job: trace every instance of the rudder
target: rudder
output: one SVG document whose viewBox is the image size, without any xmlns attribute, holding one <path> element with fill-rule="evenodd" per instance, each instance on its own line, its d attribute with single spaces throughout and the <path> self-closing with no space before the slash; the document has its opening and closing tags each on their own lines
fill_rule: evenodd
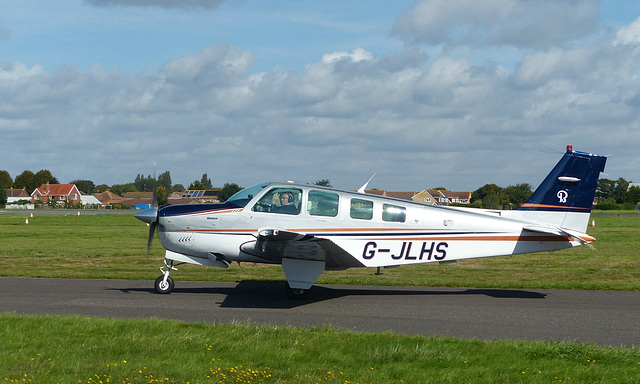
<svg viewBox="0 0 640 384">
<path fill-rule="evenodd" d="M 584 232 L 586 229 L 596 190 L 600 173 L 604 171 L 606 161 L 606 157 L 583 152 L 574 151 L 571 146 L 567 146 L 567 151 L 525 204 L 516 209 L 520 211 L 532 211 L 538 213 L 533 215 L 542 220 L 545 212 L 555 212 L 556 214 L 548 216 L 558 218 L 557 213 L 564 213 L 568 214 L 556 225 L 563 227 L 578 230 Z M 575 217 L 566 220 L 571 214 L 578 213 L 579 220 Z"/>
</svg>

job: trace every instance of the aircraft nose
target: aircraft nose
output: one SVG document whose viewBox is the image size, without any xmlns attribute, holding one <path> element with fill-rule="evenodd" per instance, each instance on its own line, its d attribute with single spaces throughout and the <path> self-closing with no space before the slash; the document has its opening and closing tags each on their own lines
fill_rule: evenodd
<svg viewBox="0 0 640 384">
<path fill-rule="evenodd" d="M 158 212 L 158 208 L 151 208 L 153 209 L 148 209 L 140 212 L 134 215 L 136 218 L 144 222 L 149 223 L 155 222 L 157 217 Z"/>
</svg>

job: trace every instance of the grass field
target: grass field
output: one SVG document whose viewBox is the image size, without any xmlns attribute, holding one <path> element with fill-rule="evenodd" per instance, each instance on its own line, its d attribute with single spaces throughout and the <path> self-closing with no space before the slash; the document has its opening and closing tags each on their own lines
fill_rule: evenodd
<svg viewBox="0 0 640 384">
<path fill-rule="evenodd" d="M 126 320 L 48 316 L 20 316 L 0 313 L 0 332 L 3 344 L 0 350 L 0 382 L 17 383 L 439 383 L 640 383 L 640 348 L 610 348 L 570 343 L 465 340 L 452 338 L 407 336 L 390 333 L 364 334 L 323 327 L 308 329 L 260 326 L 249 324 L 195 324 L 164 320 Z M 588 231 L 597 238 L 596 251 L 583 247 L 552 253 L 470 260 L 448 265 L 431 264 L 385 270 L 383 276 L 375 276 L 372 269 L 354 269 L 338 272 L 325 272 L 318 283 L 471 287 L 599 289 L 640 290 L 640 215 L 635 215 L 595 216 L 596 225 Z M 150 259 L 145 256 L 147 227 L 130 215 L 39 215 L 38 211 L 25 225 L 26 214 L 0 214 L 0 276 L 124 279 L 156 279 L 163 252 L 158 240 L 154 243 Z M 285 280 L 280 266 L 241 265 L 224 270 L 186 265 L 172 275 L 179 280 L 234 281 L 245 280 Z"/>
<path fill-rule="evenodd" d="M 341 271 L 326 271 L 319 279 L 318 284 L 341 284 L 466 287 L 590 289 L 640 290 L 640 214 L 614 216 L 594 216 L 597 226 L 589 228 L 589 233 L 597 238 L 595 251 L 585 246 L 558 252 L 467 260 L 452 264 L 427 264 L 383 270 L 384 275 L 374 276 L 375 269 L 358 268 Z M 154 280 L 159 274 L 158 268 L 162 265 L 163 250 L 158 240 L 153 243 L 150 258 L 145 257 L 147 227 L 131 215 L 39 215 L 38 211 L 25 225 L 26 214 L 0 214 L 0 276 L 87 278 Z M 173 276 L 177 280 L 214 281 L 264 280 L 285 280 L 280 266 L 267 266 L 244 263 L 239 267 L 236 263 L 226 270 L 184 264 Z"/>
<path fill-rule="evenodd" d="M 463 340 L 439 337 L 404 336 L 391 333 L 369 334 L 342 331 L 326 327 L 299 329 L 291 327 L 265 327 L 242 323 L 217 325 L 184 323 L 165 320 L 132 320 L 90 319 L 75 317 L 25 317 L 6 314 L 0 316 L 0 326 L 3 336 L 3 346 L 0 350 L 0 382 L 71 383 L 378 383 L 637 383 L 640 376 L 640 349 L 604 348 L 581 344 L 536 342 Z"/>
</svg>

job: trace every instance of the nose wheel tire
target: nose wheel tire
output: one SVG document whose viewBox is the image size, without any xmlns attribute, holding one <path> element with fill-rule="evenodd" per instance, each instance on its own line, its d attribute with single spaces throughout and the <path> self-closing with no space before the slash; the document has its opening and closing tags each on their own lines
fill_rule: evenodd
<svg viewBox="0 0 640 384">
<path fill-rule="evenodd" d="M 168 276 L 167 277 L 165 282 L 165 276 L 163 275 L 157 278 L 154 285 L 156 292 L 160 294 L 170 294 L 174 287 L 174 282 L 172 278 Z"/>
</svg>

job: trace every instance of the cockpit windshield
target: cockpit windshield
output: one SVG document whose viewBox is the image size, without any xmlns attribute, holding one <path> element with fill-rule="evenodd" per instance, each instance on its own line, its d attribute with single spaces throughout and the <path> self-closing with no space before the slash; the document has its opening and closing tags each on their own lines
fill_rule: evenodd
<svg viewBox="0 0 640 384">
<path fill-rule="evenodd" d="M 245 207 L 252 198 L 259 193 L 263 189 L 271 183 L 265 182 L 263 183 L 254 185 L 250 187 L 244 189 L 238 192 L 232 196 L 227 200 L 228 203 L 232 203 L 240 207 Z"/>
</svg>

